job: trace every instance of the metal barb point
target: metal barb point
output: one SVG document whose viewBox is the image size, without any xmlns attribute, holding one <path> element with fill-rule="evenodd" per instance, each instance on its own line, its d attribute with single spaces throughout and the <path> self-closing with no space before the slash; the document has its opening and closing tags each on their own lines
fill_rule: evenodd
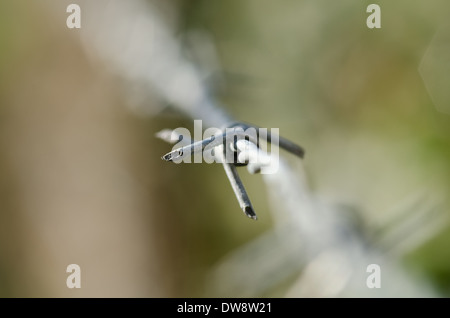
<svg viewBox="0 0 450 318">
<path fill-rule="evenodd" d="M 244 213 L 250 218 L 254 220 L 257 220 L 257 218 L 256 214 L 251 206 L 246 206 L 244 209 Z"/>
<path fill-rule="evenodd" d="M 197 141 L 191 141 L 191 144 L 174 150 L 162 156 L 162 160 L 172 162 L 175 160 L 181 160 L 187 156 L 203 152 L 207 146 L 212 147 L 216 147 L 221 145 L 225 146 L 223 150 L 225 155 L 226 149 L 230 149 L 236 151 L 230 144 L 225 145 L 222 140 L 228 140 L 227 132 L 222 134 L 222 138 L 216 138 L 216 136 L 212 136 L 203 140 Z M 257 221 L 257 217 L 244 186 L 238 174 L 237 170 L 238 162 L 231 163 L 227 163 L 224 157 L 223 166 L 225 171 L 240 206 L 246 216 Z M 303 159 L 305 152 L 303 148 L 289 140 L 277 135 L 272 135 L 269 131 L 265 136 L 270 144 L 275 137 L 278 142 L 278 146 Z M 171 130 L 164 130 L 156 134 L 157 137 L 168 142 L 172 143 L 177 140 L 182 140 L 183 136 L 174 134 L 173 135 Z M 259 127 L 238 122 L 229 125 L 225 128 L 238 128 L 246 129 L 251 127 L 257 129 Z M 250 173 L 258 173 L 261 167 L 257 164 L 251 165 L 247 165 Z M 245 138 L 244 131 L 232 132 L 233 136 L 240 138 Z M 259 148 L 258 140 L 251 140 L 254 144 L 256 148 Z"/>
<path fill-rule="evenodd" d="M 172 155 L 173 154 L 169 153 L 161 157 L 162 160 L 167 161 L 171 161 L 173 160 Z"/>
<path fill-rule="evenodd" d="M 244 213 L 250 218 L 256 220 L 257 218 L 256 213 L 255 213 L 247 193 L 243 184 L 237 172 L 237 167 L 233 164 L 223 162 L 223 166 L 230 183 L 238 201 Z"/>
</svg>

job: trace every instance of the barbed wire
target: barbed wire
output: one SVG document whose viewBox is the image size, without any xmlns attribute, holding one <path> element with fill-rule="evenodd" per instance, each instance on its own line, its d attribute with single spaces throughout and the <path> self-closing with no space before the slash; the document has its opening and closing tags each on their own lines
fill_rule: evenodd
<svg viewBox="0 0 450 318">
<path fill-rule="evenodd" d="M 224 257 L 211 272 L 208 281 L 208 294 L 239 297 L 265 295 L 283 283 L 289 286 L 283 295 L 288 297 L 309 296 L 327 297 L 332 296 L 389 296 L 432 296 L 436 294 L 427 283 L 408 275 L 395 258 L 389 257 L 374 242 L 361 227 L 357 217 L 346 209 L 324 203 L 309 188 L 301 162 L 293 162 L 281 157 L 277 174 L 269 174 L 262 176 L 266 185 L 274 226 L 271 230 Z M 234 120 L 209 92 L 197 67 L 183 55 L 183 49 L 171 31 L 168 25 L 153 3 L 141 0 L 120 1 L 86 1 L 82 5 L 85 9 L 82 40 L 89 54 L 107 62 L 125 81 L 125 85 L 133 86 L 137 83 L 142 87 L 141 94 L 149 90 L 158 96 L 161 101 L 170 105 L 192 119 L 203 119 L 208 126 L 225 127 Z M 382 271 L 383 283 L 381 288 L 369 289 L 366 283 L 368 274 L 367 269 L 370 264 L 378 264 Z M 167 137 L 171 129 L 159 134 Z"/>
</svg>

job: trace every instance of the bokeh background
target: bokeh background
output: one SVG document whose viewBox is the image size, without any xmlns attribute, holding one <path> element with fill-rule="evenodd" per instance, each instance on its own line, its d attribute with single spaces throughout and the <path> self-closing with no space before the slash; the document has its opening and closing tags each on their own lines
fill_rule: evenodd
<svg viewBox="0 0 450 318">
<path fill-rule="evenodd" d="M 210 276 L 229 254 L 271 230 L 275 222 L 267 202 L 268 189 L 259 175 L 240 173 L 260 219 L 256 223 L 243 216 L 221 166 L 204 164 L 172 165 L 159 158 L 172 147 L 154 136 L 163 128 L 192 127 L 194 123 L 145 86 L 122 76 L 100 52 L 93 58 L 83 34 L 95 33 L 95 17 L 101 18 L 109 1 L 91 8 L 87 1 L 79 1 L 82 11 L 82 31 L 66 28 L 66 7 L 71 1 L 41 0 L 2 0 L 0 10 L 0 297 L 199 297 L 236 296 L 209 285 Z M 339 206 L 358 216 L 362 233 L 369 241 L 421 214 L 421 220 L 395 237 L 382 239 L 378 249 L 395 260 L 412 280 L 418 277 L 439 296 L 450 296 L 450 228 L 445 218 L 450 214 L 450 26 L 447 21 L 450 8 L 448 1 L 376 1 L 381 7 L 382 29 L 367 29 L 366 22 L 368 1 L 234 0 L 152 1 L 154 13 L 169 29 L 188 61 L 207 70 L 203 82 L 222 106 L 237 119 L 270 128 L 277 127 L 284 136 L 302 145 L 307 153 L 304 164 L 308 184 L 315 195 L 331 205 Z M 296 296 L 289 279 L 245 296 Z M 76 262 L 82 269 L 82 289 L 73 290 L 66 288 L 66 266 Z M 207 39 L 209 51 L 199 44 L 198 38 Z M 120 43 L 116 49 L 126 48 L 127 43 Z M 248 276 L 257 269 L 247 268 Z"/>
</svg>

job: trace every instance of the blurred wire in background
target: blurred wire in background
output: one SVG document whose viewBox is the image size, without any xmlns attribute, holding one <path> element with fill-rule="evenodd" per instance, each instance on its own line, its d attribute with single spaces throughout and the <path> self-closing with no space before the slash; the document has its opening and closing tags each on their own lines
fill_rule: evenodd
<svg viewBox="0 0 450 318">
<path fill-rule="evenodd" d="M 330 296 L 422 296 L 447 295 L 450 285 L 450 255 L 446 253 L 450 232 L 447 225 L 450 166 L 450 119 L 443 110 L 449 101 L 445 93 L 446 73 L 438 66 L 447 64 L 445 10 L 450 8 L 445 2 L 408 5 L 380 2 L 383 12 L 382 30 L 368 30 L 365 23 L 367 4 L 348 1 L 332 4 L 325 1 L 108 1 L 78 1 L 82 9 L 82 30 L 70 30 L 65 27 L 67 1 L 43 1 L 38 4 L 25 0 L 1 3 L 1 26 L 0 85 L 1 211 L 0 294 L 7 296 Z M 170 147 L 152 138 L 160 128 L 192 127 L 192 119 L 204 119 L 208 125 L 219 126 L 230 119 L 229 112 L 234 118 L 270 128 L 280 127 L 280 133 L 306 147 L 305 171 L 301 163 L 286 156 L 278 175 L 242 176 L 261 220 L 254 224 L 242 216 L 222 169 L 213 165 L 169 165 L 159 159 Z M 73 262 L 81 265 L 83 282 L 81 290 L 67 290 L 65 267 Z M 382 289 L 368 289 L 366 267 L 374 262 L 382 267 Z M 20 12 L 14 20 L 10 12 Z"/>
</svg>

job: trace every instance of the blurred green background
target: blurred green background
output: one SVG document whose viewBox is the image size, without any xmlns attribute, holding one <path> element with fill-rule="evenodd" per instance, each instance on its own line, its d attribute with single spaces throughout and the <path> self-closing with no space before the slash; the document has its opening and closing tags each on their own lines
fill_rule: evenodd
<svg viewBox="0 0 450 318">
<path fill-rule="evenodd" d="M 266 201 L 267 191 L 260 175 L 241 174 L 259 217 L 256 223 L 243 217 L 222 168 L 216 165 L 170 165 L 159 158 L 172 147 L 154 138 L 155 132 L 165 128 L 186 127 L 192 131 L 194 122 L 167 110 L 148 116 L 140 116 L 127 109 L 121 82 L 108 72 L 108 66 L 89 60 L 81 45 L 79 30 L 69 30 L 65 26 L 67 1 L 4 0 L 0 2 L 0 226 L 0 297 L 106 297 L 110 296 L 171 297 L 216 296 L 204 288 L 210 271 L 225 255 L 271 228 L 273 224 Z M 178 0 L 155 4 L 170 13 L 180 44 L 192 30 L 208 32 L 216 47 L 221 70 L 211 81 L 218 99 L 235 118 L 269 128 L 278 127 L 282 135 L 302 145 L 307 153 L 304 163 L 312 190 L 327 202 L 353 207 L 361 216 L 370 232 L 377 229 L 393 216 L 397 206 L 411 201 L 404 212 L 412 214 L 425 202 L 448 216 L 450 205 L 450 98 L 447 92 L 450 81 L 450 25 L 446 22 L 450 7 L 449 1 L 377 1 L 381 8 L 382 29 L 368 29 L 366 7 L 372 1 L 252 0 Z M 401 255 L 403 265 L 425 277 L 443 296 L 450 296 L 450 226 L 444 225 L 429 238 Z M 67 290 L 65 268 L 73 262 L 82 267 L 82 289 Z"/>
</svg>

